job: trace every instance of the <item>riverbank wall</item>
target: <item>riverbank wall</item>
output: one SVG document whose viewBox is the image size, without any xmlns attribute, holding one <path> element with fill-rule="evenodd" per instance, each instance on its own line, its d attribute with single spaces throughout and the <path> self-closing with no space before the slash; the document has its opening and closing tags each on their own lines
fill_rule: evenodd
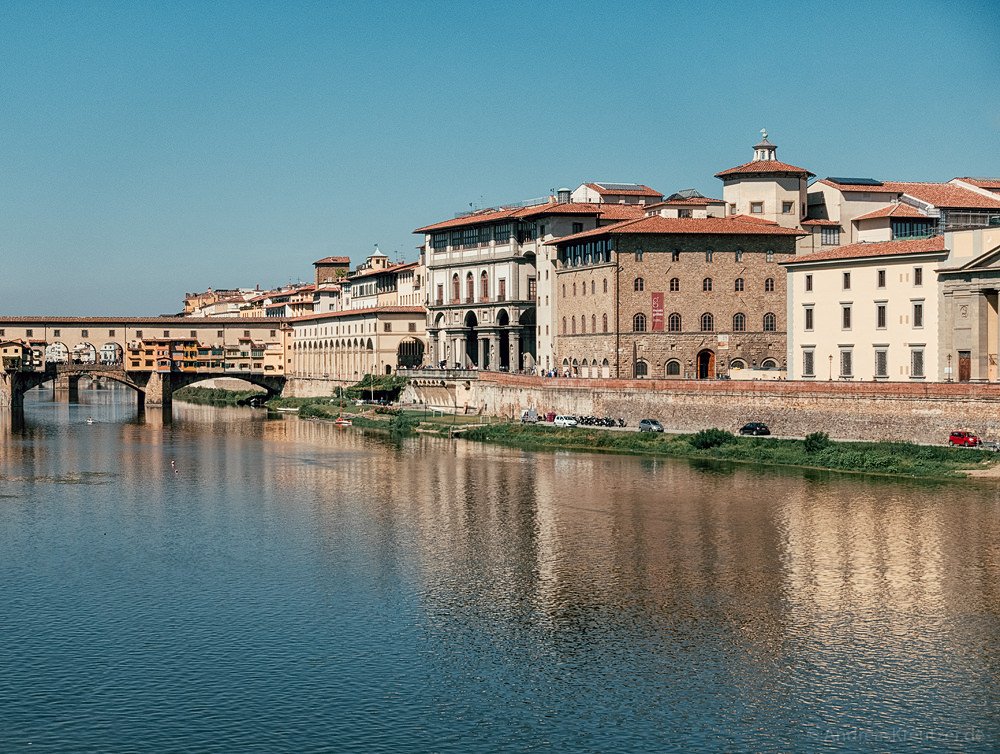
<svg viewBox="0 0 1000 754">
<path fill-rule="evenodd" d="M 623 417 L 633 428 L 642 417 L 657 418 L 669 429 L 692 432 L 713 426 L 734 431 L 750 420 L 767 423 L 775 435 L 803 436 L 813 432 L 827 432 L 832 438 L 852 440 L 894 440 L 944 444 L 951 430 L 971 429 L 987 440 L 1000 439 L 1000 384 L 946 383 L 905 383 L 643 380 L 552 379 L 499 373 L 480 373 L 469 379 L 413 380 L 402 399 L 443 409 L 517 419 L 523 408 L 534 407 L 540 414 L 549 411 L 564 414 Z"/>
</svg>

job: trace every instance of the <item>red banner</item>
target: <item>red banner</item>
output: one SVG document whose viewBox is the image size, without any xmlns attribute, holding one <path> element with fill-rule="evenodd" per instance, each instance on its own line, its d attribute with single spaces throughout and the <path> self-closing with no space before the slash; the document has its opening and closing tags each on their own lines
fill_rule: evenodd
<svg viewBox="0 0 1000 754">
<path fill-rule="evenodd" d="M 664 331 L 664 292 L 652 292 L 652 331 Z"/>
</svg>

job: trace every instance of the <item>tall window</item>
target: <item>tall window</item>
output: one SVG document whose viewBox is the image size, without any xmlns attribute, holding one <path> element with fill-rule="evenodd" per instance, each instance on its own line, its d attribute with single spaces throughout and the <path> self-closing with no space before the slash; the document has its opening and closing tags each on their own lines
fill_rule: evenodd
<svg viewBox="0 0 1000 754">
<path fill-rule="evenodd" d="M 639 292 L 644 291 L 644 279 L 640 277 L 636 277 L 634 281 L 634 291 Z"/>
<path fill-rule="evenodd" d="M 591 331 L 596 333 L 597 329 L 596 328 L 596 315 L 591 314 Z"/>
<path fill-rule="evenodd" d="M 805 274 L 805 291 L 809 292 L 813 290 L 813 276 L 810 274 Z"/>
<path fill-rule="evenodd" d="M 925 376 L 924 371 L 924 350 L 921 348 L 911 350 L 911 372 L 910 376 L 914 378 L 921 378 Z"/>
<path fill-rule="evenodd" d="M 671 253 L 671 262 L 675 263 L 680 261 L 680 250 L 673 250 Z"/>
<path fill-rule="evenodd" d="M 821 245 L 839 245 L 840 227 L 823 227 L 821 230 Z"/>
<path fill-rule="evenodd" d="M 471 272 L 467 274 L 466 283 L 466 291 L 467 303 L 471 303 L 474 298 L 474 279 Z"/>
<path fill-rule="evenodd" d="M 814 327 L 813 313 L 813 309 L 811 306 L 804 309 L 804 329 L 807 331 L 812 331 Z"/>
<path fill-rule="evenodd" d="M 737 263 L 741 263 L 743 259 L 743 252 L 741 249 L 737 249 L 735 253 L 735 262 Z"/>
<path fill-rule="evenodd" d="M 763 318 L 763 332 L 776 332 L 776 315 L 773 313 L 766 313 Z"/>
<path fill-rule="evenodd" d="M 913 302 L 913 328 L 921 328 L 924 326 L 923 319 L 923 302 Z"/>
<path fill-rule="evenodd" d="M 713 288 L 712 278 L 705 278 L 703 281 L 703 292 L 711 292 Z"/>
<path fill-rule="evenodd" d="M 633 316 L 633 332 L 646 332 L 646 315 L 640 313 Z"/>
<path fill-rule="evenodd" d="M 682 322 L 680 313 L 671 313 L 668 318 L 668 332 L 681 332 L 681 328 Z"/>
<path fill-rule="evenodd" d="M 489 301 L 489 281 L 487 272 L 483 270 L 480 280 L 481 283 L 480 288 L 480 300 L 485 301 Z"/>
<path fill-rule="evenodd" d="M 670 279 L 669 288 L 670 292 L 679 292 L 679 278 L 675 278 Z"/>
<path fill-rule="evenodd" d="M 714 254 L 713 250 L 710 249 L 705 251 L 705 261 L 710 264 L 713 260 Z"/>
<path fill-rule="evenodd" d="M 745 314 L 741 313 L 736 313 L 733 318 L 733 328 L 732 328 L 734 332 L 745 332 L 746 328 L 746 319 Z"/>
<path fill-rule="evenodd" d="M 875 372 L 874 376 L 877 378 L 884 378 L 888 377 L 887 351 L 884 349 L 877 349 L 875 352 Z"/>
<path fill-rule="evenodd" d="M 803 364 L 802 377 L 811 377 L 815 376 L 814 351 L 810 350 L 805 350 L 803 353 Z"/>
<path fill-rule="evenodd" d="M 460 280 L 458 275 L 454 273 L 452 280 L 452 293 L 453 303 L 458 303 L 460 299 Z"/>
<path fill-rule="evenodd" d="M 886 270 L 880 268 L 877 272 L 877 288 L 886 288 Z"/>
<path fill-rule="evenodd" d="M 562 321 L 562 333 L 565 335 L 567 332 L 567 318 L 563 316 Z"/>
<path fill-rule="evenodd" d="M 506 300 L 506 278 L 498 278 L 498 300 L 502 302 Z M 535 285 L 535 278 L 529 278 L 529 299 L 534 300 L 537 295 L 537 289 Z"/>
<path fill-rule="evenodd" d="M 575 315 L 571 317 L 571 334 L 576 334 L 576 322 Z"/>
<path fill-rule="evenodd" d="M 586 334 L 586 315 L 581 315 L 581 320 L 580 325 L 582 334 Z"/>
<path fill-rule="evenodd" d="M 851 329 L 851 305 L 842 305 L 842 329 L 847 330 Z"/>
<path fill-rule="evenodd" d="M 851 272 L 844 272 L 842 275 L 842 286 L 843 290 L 847 290 L 851 289 Z"/>
<path fill-rule="evenodd" d="M 842 349 L 840 352 L 840 376 L 845 378 L 853 376 L 853 366 L 852 351 L 849 349 Z"/>
<path fill-rule="evenodd" d="M 765 292 L 773 292 L 775 288 L 775 282 L 774 278 L 766 278 L 764 288 Z"/>
<path fill-rule="evenodd" d="M 734 285 L 734 292 L 743 292 L 745 288 L 745 282 L 743 278 L 736 278 Z"/>
<path fill-rule="evenodd" d="M 877 329 L 885 329 L 887 325 L 887 305 L 883 303 L 878 303 L 876 306 L 876 325 Z"/>
<path fill-rule="evenodd" d="M 921 286 L 923 277 L 922 272 L 923 272 L 922 267 L 915 267 L 913 270 L 913 278 L 915 286 Z"/>
<path fill-rule="evenodd" d="M 774 262 L 774 251 L 772 250 L 767 250 L 766 253 L 766 262 L 770 263 Z"/>
<path fill-rule="evenodd" d="M 602 315 L 602 332 L 607 333 L 608 331 L 608 316 L 606 313 Z"/>
<path fill-rule="evenodd" d="M 442 284 L 438 284 L 436 288 L 437 293 L 436 294 L 436 305 L 443 305 L 444 301 L 443 286 Z"/>
<path fill-rule="evenodd" d="M 603 281 L 603 291 L 605 294 L 608 293 L 608 280 L 605 278 Z"/>
<path fill-rule="evenodd" d="M 705 313 L 701 315 L 700 321 L 701 331 L 706 332 L 710 332 L 714 331 L 714 316 L 710 313 Z"/>
</svg>

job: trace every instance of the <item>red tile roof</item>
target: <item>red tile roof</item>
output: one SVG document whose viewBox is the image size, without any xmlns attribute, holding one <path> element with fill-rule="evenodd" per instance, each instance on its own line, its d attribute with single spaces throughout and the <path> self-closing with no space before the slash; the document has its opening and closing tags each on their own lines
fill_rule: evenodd
<svg viewBox="0 0 1000 754">
<path fill-rule="evenodd" d="M 314 265 L 327 264 L 350 265 L 350 257 L 344 256 L 328 256 L 314 262 Z"/>
<path fill-rule="evenodd" d="M 910 205 L 903 203 L 897 203 L 888 205 L 853 219 L 856 221 L 888 217 L 919 218 L 927 219 L 926 215 Z"/>
<path fill-rule="evenodd" d="M 805 235 L 802 231 L 781 227 L 773 223 L 747 222 L 732 218 L 664 218 L 658 214 L 634 220 L 615 224 L 552 240 L 546 245 L 555 245 L 586 238 L 608 235 L 640 234 L 673 235 L 677 234 L 692 235 L 773 235 L 794 236 Z"/>
<path fill-rule="evenodd" d="M 618 189 L 610 188 L 606 185 L 597 183 L 587 183 L 584 185 L 601 195 L 630 196 L 649 196 L 662 197 L 664 194 L 644 185 L 638 185 L 634 188 L 626 189 Z"/>
<path fill-rule="evenodd" d="M 910 239 L 885 242 L 859 243 L 852 244 L 804 255 L 781 263 L 787 265 L 793 265 L 804 264 L 821 261 L 918 254 L 931 253 L 941 253 L 946 251 L 944 244 L 944 237 L 939 235 L 923 239 Z"/>
<path fill-rule="evenodd" d="M 806 169 L 776 160 L 756 160 L 716 173 L 715 177 L 721 178 L 746 174 L 761 174 L 780 173 L 811 176 L 815 175 Z"/>
<path fill-rule="evenodd" d="M 649 205 L 605 203 L 588 206 L 596 206 L 600 212 L 599 221 L 610 221 L 614 222 L 626 220 L 638 219 L 645 216 L 645 211 Z"/>
<path fill-rule="evenodd" d="M 802 226 L 813 227 L 811 226 L 820 227 L 840 227 L 840 222 L 826 219 L 808 219 L 801 222 Z"/>
<path fill-rule="evenodd" d="M 718 204 L 725 204 L 725 200 L 703 197 L 692 197 L 683 199 L 667 200 L 654 204 L 646 205 L 646 209 L 667 206 L 680 206 L 684 207 L 691 206 L 704 206 Z"/>
<path fill-rule="evenodd" d="M 777 222 L 750 215 L 742 214 L 728 216 L 728 219 L 735 220 L 741 222 L 745 222 L 769 225 L 778 225 Z"/>
<path fill-rule="evenodd" d="M 818 180 L 817 183 L 821 183 L 836 189 L 843 191 L 874 193 L 899 193 L 896 189 L 890 188 L 885 183 L 878 185 L 854 184 L 847 184 L 834 182 L 827 178 Z"/>
<path fill-rule="evenodd" d="M 1000 197 L 993 199 L 953 184 L 943 183 L 917 182 L 885 182 L 887 186 L 937 207 L 950 208 L 971 208 L 1000 209 Z"/>
<path fill-rule="evenodd" d="M 985 189 L 993 191 L 1000 190 L 1000 178 L 983 178 L 963 177 L 957 179 L 969 184 Z"/>
<path fill-rule="evenodd" d="M 550 201 L 526 207 L 484 210 L 416 229 L 414 233 L 425 233 L 507 220 L 533 219 L 545 216 L 560 215 L 589 215 L 598 216 L 602 219 L 619 220 L 639 218 L 644 214 L 644 206 L 636 204 L 563 202 Z"/>
</svg>

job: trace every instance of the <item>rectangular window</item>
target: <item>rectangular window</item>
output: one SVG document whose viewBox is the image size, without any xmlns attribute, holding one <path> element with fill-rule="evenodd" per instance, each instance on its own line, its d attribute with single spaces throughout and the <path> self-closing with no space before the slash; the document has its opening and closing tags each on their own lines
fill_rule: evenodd
<svg viewBox="0 0 1000 754">
<path fill-rule="evenodd" d="M 446 248 L 448 244 L 448 233 L 438 233 L 432 235 L 432 248 L 436 250 Z"/>
<path fill-rule="evenodd" d="M 750 207 L 751 214 L 762 214 L 764 210 L 763 207 L 763 202 L 751 202 Z"/>
<path fill-rule="evenodd" d="M 218 330 L 217 333 L 217 337 L 221 338 L 224 337 L 224 331 L 222 330 Z"/>
<path fill-rule="evenodd" d="M 805 291 L 809 292 L 813 290 L 813 278 L 812 274 L 806 274 L 805 277 Z"/>
<path fill-rule="evenodd" d="M 137 338 L 142 339 L 143 337 L 143 331 L 141 330 L 137 330 L 136 333 L 135 332 Z"/>
<path fill-rule="evenodd" d="M 26 337 L 33 337 L 33 329 L 27 329 L 26 332 Z"/>
<path fill-rule="evenodd" d="M 54 330 L 53 331 L 53 337 L 57 338 L 61 337 L 61 331 L 60 329 L 56 329 Z"/>
<path fill-rule="evenodd" d="M 921 328 L 924 326 L 923 319 L 923 302 L 913 302 L 913 328 Z"/>
<path fill-rule="evenodd" d="M 772 250 L 768 250 L 767 249 L 765 258 L 767 263 L 771 263 L 774 262 L 774 251 Z"/>
<path fill-rule="evenodd" d="M 729 208 L 730 206 L 730 214 L 732 215 L 736 215 L 737 213 L 737 205 L 734 203 L 730 203 Z"/>
<path fill-rule="evenodd" d="M 528 299 L 534 301 L 537 297 L 537 283 L 536 278 L 530 277 L 527 282 L 528 284 Z"/>
<path fill-rule="evenodd" d="M 391 332 L 392 330 L 392 323 L 390 322 L 385 322 L 384 325 L 384 332 Z"/>
<path fill-rule="evenodd" d="M 851 329 L 851 305 L 843 305 L 842 308 L 842 329 L 847 330 Z"/>
<path fill-rule="evenodd" d="M 823 227 L 821 230 L 821 245 L 839 245 L 840 227 Z"/>
<path fill-rule="evenodd" d="M 851 272 L 843 272 L 843 282 L 842 284 L 843 290 L 849 290 L 851 287 Z"/>
<path fill-rule="evenodd" d="M 583 223 L 579 222 L 572 222 L 572 234 L 582 233 L 583 229 Z"/>
<path fill-rule="evenodd" d="M 877 271 L 877 288 L 885 288 L 886 284 L 886 272 L 883 268 Z"/>
<path fill-rule="evenodd" d="M 197 338 L 197 334 L 195 330 L 191 330 L 190 333 L 190 338 L 195 339 L 193 338 Z"/>
<path fill-rule="evenodd" d="M 498 278 L 498 301 L 502 302 L 506 301 L 506 278 Z"/>
<path fill-rule="evenodd" d="M 807 331 L 812 331 L 814 327 L 813 315 L 813 311 L 814 311 L 812 307 L 806 307 L 804 311 L 804 329 Z"/>
<path fill-rule="evenodd" d="M 680 251 L 678 250 L 673 250 L 671 253 L 671 262 L 675 262 L 673 263 L 679 262 L 680 258 Z"/>
<path fill-rule="evenodd" d="M 925 376 L 924 371 L 924 353 L 923 349 L 913 349 L 911 352 L 911 378 L 922 378 Z"/>
<path fill-rule="evenodd" d="M 249 338 L 250 336 L 250 332 L 249 330 L 245 330 L 244 332 L 243 330 L 243 335 L 245 338 Z"/>
<path fill-rule="evenodd" d="M 875 378 L 888 378 L 887 351 L 883 349 L 879 349 L 875 351 Z"/>
<path fill-rule="evenodd" d="M 678 218 L 692 218 L 692 209 L 678 209 Z"/>
<path fill-rule="evenodd" d="M 853 366 L 852 351 L 849 349 L 842 349 L 840 352 L 840 377 L 845 378 L 853 377 Z"/>
<path fill-rule="evenodd" d="M 922 267 L 915 267 L 913 271 L 914 286 L 922 286 Z"/>
<path fill-rule="evenodd" d="M 81 337 L 85 338 L 89 337 L 89 331 L 85 329 L 81 331 Z"/>
<path fill-rule="evenodd" d="M 782 214 L 791 214 L 793 211 L 794 202 L 782 202 Z"/>
<path fill-rule="evenodd" d="M 412 322 L 411 322 L 409 323 L 408 324 L 408 331 L 411 332 L 416 332 L 417 326 L 416 328 L 416 323 Z"/>
<path fill-rule="evenodd" d="M 170 331 L 168 330 L 164 330 L 163 333 L 163 337 L 166 338 L 170 337 Z"/>
<path fill-rule="evenodd" d="M 887 325 L 887 307 L 885 303 L 876 304 L 876 325 L 877 329 L 885 329 Z"/>
<path fill-rule="evenodd" d="M 803 353 L 803 368 L 802 377 L 811 377 L 815 376 L 814 351 L 810 350 L 805 350 Z"/>
</svg>

